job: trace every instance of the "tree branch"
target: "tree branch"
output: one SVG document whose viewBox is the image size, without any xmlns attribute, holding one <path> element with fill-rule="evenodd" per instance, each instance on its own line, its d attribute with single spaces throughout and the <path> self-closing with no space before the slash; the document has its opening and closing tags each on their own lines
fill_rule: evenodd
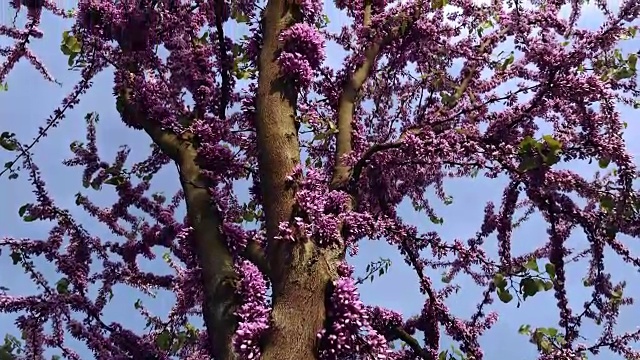
<svg viewBox="0 0 640 360">
<path fill-rule="evenodd" d="M 221 230 L 222 220 L 209 193 L 196 160 L 197 150 L 192 143 L 189 134 L 179 136 L 170 131 L 162 129 L 160 125 L 148 119 L 143 111 L 130 101 L 132 88 L 124 88 L 117 97 L 122 106 L 121 114 L 128 123 L 140 125 L 150 137 L 179 167 L 180 180 L 185 196 L 189 221 L 194 230 L 194 235 L 199 263 L 202 269 L 202 280 L 205 298 L 202 307 L 203 315 L 209 338 L 210 353 L 213 358 L 223 360 L 232 360 L 236 358 L 233 351 L 232 340 L 237 324 L 235 313 L 235 289 L 238 276 L 233 266 L 233 259 L 227 248 Z M 249 243 L 244 254 L 262 270 L 268 275 L 265 258 L 258 244 Z M 133 63 L 128 69 L 136 70 Z"/>
<path fill-rule="evenodd" d="M 435 360 L 433 356 L 426 350 L 421 346 L 417 339 L 412 336 L 401 327 L 396 327 L 391 330 L 391 333 L 408 345 L 412 349 L 416 355 L 420 356 L 424 360 Z"/>
<path fill-rule="evenodd" d="M 347 168 L 346 176 L 350 176 L 349 183 L 349 190 L 352 194 L 357 182 L 369 160 L 377 153 L 385 150 L 399 148 L 402 144 L 407 135 L 419 135 L 424 129 L 416 126 L 408 129 L 402 133 L 396 141 L 380 144 L 376 144 L 370 147 L 355 164 L 350 175 Z M 467 92 L 473 78 L 478 70 L 478 66 L 474 65 L 468 69 L 467 75 L 463 79 L 461 83 L 457 88 L 452 101 L 438 111 L 438 115 L 442 115 L 445 111 L 454 107 L 458 100 Z M 471 109 L 463 110 L 443 120 L 431 125 L 438 134 L 446 129 L 435 129 L 439 125 L 445 124 L 455 119 L 464 113 L 476 110 L 490 103 L 486 102 L 475 106 Z M 483 53 L 490 44 L 492 40 L 489 38 L 479 45 L 479 52 Z M 511 29 L 507 27 L 501 30 L 498 34 L 499 37 L 504 35 Z"/>
<path fill-rule="evenodd" d="M 347 186 L 351 176 L 351 168 L 344 163 L 343 156 L 349 153 L 352 149 L 352 125 L 353 115 L 358 94 L 364 84 L 370 75 L 374 65 L 383 47 L 387 45 L 394 39 L 406 33 L 420 15 L 423 3 L 421 1 L 419 6 L 420 10 L 415 13 L 405 27 L 400 26 L 395 28 L 385 37 L 380 40 L 374 42 L 364 51 L 365 58 L 363 62 L 351 75 L 345 83 L 339 100 L 338 109 L 338 122 L 337 126 L 338 130 L 336 141 L 335 166 L 331 183 L 332 188 L 343 188 Z M 372 11 L 372 0 L 365 1 L 364 16 L 364 22 L 363 26 L 368 27 L 371 25 Z"/>
<path fill-rule="evenodd" d="M 265 253 L 259 243 L 253 240 L 249 240 L 246 246 L 244 251 L 241 255 L 245 258 L 251 262 L 266 276 L 271 280 L 271 271 L 270 266 Z"/>
<path fill-rule="evenodd" d="M 218 48 L 221 65 L 220 63 L 221 78 L 222 82 L 221 87 L 220 100 L 218 116 L 222 122 L 226 117 L 226 109 L 229 102 L 230 90 L 230 74 L 231 64 L 229 64 L 229 58 L 226 44 L 224 31 L 222 22 L 225 3 L 223 0 L 217 0 L 215 3 L 215 24 L 218 44 Z"/>
<path fill-rule="evenodd" d="M 226 246 L 221 231 L 222 220 L 213 203 L 200 169 L 195 160 L 197 151 L 191 143 L 184 142 L 181 147 L 179 161 L 181 182 L 185 196 L 188 219 L 194 230 L 197 254 L 202 271 L 205 299 L 203 306 L 203 314 L 209 338 L 210 353 L 215 359 L 230 360 L 236 358 L 232 347 L 232 340 L 237 324 L 235 314 L 235 290 L 238 277 L 233 266 L 233 259 Z"/>
</svg>

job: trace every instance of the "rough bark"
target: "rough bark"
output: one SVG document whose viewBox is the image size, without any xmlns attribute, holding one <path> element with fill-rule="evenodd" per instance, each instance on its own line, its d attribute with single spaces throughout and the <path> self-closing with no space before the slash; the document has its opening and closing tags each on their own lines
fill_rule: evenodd
<svg viewBox="0 0 640 360">
<path fill-rule="evenodd" d="M 128 118 L 130 122 L 140 124 L 150 137 L 179 167 L 180 180 L 185 196 L 189 221 L 194 229 L 197 255 L 202 268 L 202 276 L 204 293 L 203 316 L 210 341 L 209 345 L 211 356 L 217 360 L 231 360 L 236 359 L 231 341 L 237 325 L 234 313 L 236 308 L 235 299 L 235 288 L 237 276 L 233 268 L 232 258 L 224 243 L 223 235 L 220 231 L 221 219 L 202 178 L 201 171 L 196 161 L 196 151 L 187 134 L 180 137 L 162 128 L 145 117 L 144 112 L 138 109 L 128 101 L 132 89 L 124 89 L 119 95 L 119 100 L 123 104 L 122 115 Z M 267 274 L 268 266 L 257 244 L 249 243 L 245 255 Z"/>
<path fill-rule="evenodd" d="M 358 94 L 365 81 L 366 81 L 375 63 L 377 57 L 381 49 L 382 43 L 375 42 L 365 50 L 365 58 L 363 62 L 350 76 L 343 86 L 338 106 L 338 122 L 337 124 L 338 132 L 336 140 L 335 167 L 331 184 L 333 188 L 341 188 L 346 186 L 351 176 L 351 168 L 343 163 L 343 156 L 352 151 L 352 125 L 353 115 Z M 370 26 L 372 5 L 370 1 L 366 1 L 364 12 L 364 26 Z"/>
<path fill-rule="evenodd" d="M 314 359 L 317 355 L 317 334 L 323 327 L 326 315 L 325 306 L 325 292 L 331 278 L 330 256 L 320 251 L 309 239 L 293 242 L 276 240 L 279 224 L 290 220 L 294 213 L 295 189 L 289 186 L 286 179 L 300 163 L 300 150 L 295 118 L 296 90 L 281 77 L 277 57 L 281 48 L 278 39 L 281 30 L 293 24 L 299 16 L 299 8 L 285 0 L 270 0 L 266 6 L 263 21 L 264 40 L 259 61 L 259 70 L 256 124 L 260 174 L 268 244 L 267 254 L 271 267 L 273 294 L 272 326 L 263 343 L 263 360 Z"/>
<path fill-rule="evenodd" d="M 216 360 L 229 360 L 236 359 L 232 346 L 232 340 L 236 327 L 236 318 L 234 314 L 236 309 L 235 289 L 236 281 L 238 277 L 233 267 L 233 259 L 224 242 L 221 232 L 221 219 L 204 182 L 199 168 L 196 163 L 196 152 L 191 143 L 184 143 L 181 149 L 178 163 L 180 168 L 180 180 L 184 191 L 187 208 L 188 219 L 194 230 L 194 234 L 198 259 L 202 269 L 202 278 L 204 286 L 204 292 L 203 315 L 210 341 L 210 351 Z"/>
</svg>

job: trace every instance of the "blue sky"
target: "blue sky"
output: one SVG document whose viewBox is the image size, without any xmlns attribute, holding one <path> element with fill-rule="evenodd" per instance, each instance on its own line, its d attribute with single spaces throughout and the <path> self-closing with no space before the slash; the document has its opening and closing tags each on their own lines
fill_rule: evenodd
<svg viewBox="0 0 640 360">
<path fill-rule="evenodd" d="M 145 134 L 126 128 L 119 120 L 111 93 L 113 77 L 110 70 L 98 75 L 93 87 L 74 110 L 67 113 L 67 118 L 35 147 L 36 160 L 42 171 L 50 192 L 61 207 L 69 209 L 81 223 L 95 235 L 107 240 L 112 238 L 110 231 L 76 208 L 74 194 L 81 190 L 100 204 L 108 205 L 115 199 L 111 189 L 104 189 L 100 192 L 82 189 L 79 170 L 61 166 L 62 159 L 70 157 L 69 144 L 75 140 L 84 140 L 85 128 L 83 117 L 87 112 L 98 112 L 101 120 L 98 125 L 98 145 L 104 158 L 109 162 L 120 145 L 126 144 L 132 148 L 130 162 L 143 159 L 148 153 L 148 140 Z M 59 49 L 61 33 L 71 25 L 45 14 L 43 21 L 44 39 L 32 43 L 32 48 L 62 85 L 46 82 L 28 62 L 21 61 L 8 77 L 9 92 L 0 93 L 0 131 L 14 132 L 23 140 L 30 140 L 79 79 L 78 73 L 67 70 L 66 59 Z M 458 238 L 465 240 L 475 234 L 481 224 L 485 203 L 490 200 L 499 203 L 505 179 L 488 180 L 476 178 L 448 181 L 444 187 L 454 199 L 453 205 L 436 207 L 445 221 L 443 225 L 433 225 L 425 215 L 416 213 L 409 204 L 403 204 L 401 213 L 404 218 L 425 231 L 437 228 L 443 238 L 450 240 Z M 534 347 L 517 330 L 523 324 L 548 327 L 556 326 L 557 316 L 553 295 L 547 292 L 528 300 L 517 310 L 514 303 L 506 305 L 498 302 L 491 307 L 500 313 L 500 321 L 481 339 L 488 359 L 501 358 L 519 360 L 535 359 Z M 414 272 L 406 266 L 394 248 L 381 242 L 362 243 L 359 256 L 353 262 L 361 274 L 366 264 L 381 257 L 390 258 L 394 264 L 386 275 L 360 288 L 365 302 L 399 310 L 405 315 L 412 315 L 420 311 L 424 298 L 419 294 Z M 25 176 L 11 182 L 6 177 L 0 178 L 0 199 L 4 199 L 5 206 L 0 207 L 0 236 L 45 238 L 51 224 L 41 222 L 23 223 L 17 215 L 19 206 L 34 200 Z M 153 300 L 129 288 L 121 287 L 104 314 L 107 320 L 120 322 L 132 329 L 142 330 L 144 319 L 137 315 L 132 304 L 140 297 L 155 315 L 166 314 L 174 301 L 170 293 L 159 293 Z M 10 288 L 10 294 L 34 294 L 36 290 L 29 280 L 11 261 L 6 252 L 0 256 L 0 285 Z M 454 281 L 461 286 L 460 292 L 449 299 L 448 304 L 456 315 L 470 316 L 483 291 L 463 276 Z M 546 239 L 544 222 L 535 218 L 515 231 L 514 253 L 522 253 L 537 247 Z M 572 265 L 569 270 L 569 291 L 573 308 L 579 308 L 591 291 L 582 286 L 585 265 Z M 627 135 L 631 151 L 637 156 L 640 152 L 640 144 L 636 141 L 640 126 L 633 109 L 624 109 L 623 114 L 629 124 Z M 154 190 L 173 194 L 178 185 L 174 169 L 169 167 L 155 177 Z M 631 267 L 609 258 L 607 265 L 617 281 L 637 275 Z M 628 308 L 622 314 L 619 324 L 619 331 L 632 330 L 640 324 L 634 317 L 638 309 Z M 582 17 L 582 25 L 597 26 L 603 19 L 591 8 Z M 13 331 L 13 315 L 0 314 L 0 335 Z M 335 29 L 347 19 L 327 4 L 327 10 L 332 21 L 330 27 Z M 145 268 L 161 272 L 168 271 L 166 264 L 159 260 L 143 262 Z M 13 13 L 4 2 L 0 15 L 0 21 L 5 24 L 11 23 Z M 58 280 L 52 266 L 39 260 L 40 269 L 53 281 Z M 586 240 L 581 233 L 575 232 L 569 245 L 585 248 Z M 591 341 L 600 334 L 595 326 L 586 325 L 583 335 Z M 70 344 L 86 359 L 92 358 L 82 345 L 71 340 Z M 640 285 L 631 281 L 626 294 L 640 296 Z M 575 164 L 571 167 L 590 174 L 595 169 L 585 164 Z M 640 245 L 630 239 L 625 239 L 634 254 L 640 254 Z M 330 48 L 329 60 L 336 66 L 341 55 Z M 635 41 L 625 44 L 626 51 L 636 51 L 640 42 Z M 0 152 L 0 164 L 11 160 L 12 153 Z M 488 252 L 495 253 L 495 243 L 487 242 Z M 0 37 L 0 46 L 9 45 L 6 39 Z M 433 279 L 438 284 L 441 275 L 435 272 Z M 613 358 L 605 352 L 597 359 Z M 69 0 L 59 5 L 68 8 Z M 25 21 L 22 14 L 18 23 Z M 240 34 L 239 29 L 228 29 Z M 240 195 L 246 198 L 246 190 Z"/>
</svg>

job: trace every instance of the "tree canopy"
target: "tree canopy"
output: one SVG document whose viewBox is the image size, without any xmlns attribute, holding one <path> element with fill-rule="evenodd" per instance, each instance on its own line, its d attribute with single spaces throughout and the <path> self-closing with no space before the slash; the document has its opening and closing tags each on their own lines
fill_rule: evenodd
<svg viewBox="0 0 640 360">
<path fill-rule="evenodd" d="M 634 305 L 625 281 L 617 281 L 606 264 L 612 257 L 640 271 L 640 255 L 629 250 L 629 242 L 640 238 L 640 196 L 637 166 L 625 140 L 627 123 L 620 108 L 640 109 L 637 69 L 638 50 L 623 45 L 638 36 L 640 1 L 587 1 L 337 0 L 330 4 L 317 0 L 79 0 L 75 9 L 62 8 L 50 0 L 10 0 L 16 15 L 26 13 L 26 25 L 0 24 L 0 35 L 12 40 L 10 46 L 0 46 L 2 90 L 11 91 L 7 78 L 19 60 L 29 61 L 49 83 L 57 81 L 30 45 L 57 37 L 40 29 L 44 13 L 67 19 L 73 24 L 62 36 L 59 53 L 82 78 L 49 117 L 32 140 L 0 128 L 0 144 L 8 161 L 0 171 L 4 187 L 23 180 L 33 188 L 33 201 L 15 209 L 24 221 L 48 223 L 48 237 L 25 239 L 2 233 L 0 250 L 38 286 L 39 294 L 25 295 L 0 287 L 0 313 L 14 313 L 21 338 L 6 336 L 0 359 L 44 359 L 55 348 L 54 358 L 82 359 L 68 337 L 82 341 L 97 359 L 335 360 L 358 359 L 484 360 L 480 338 L 499 320 L 494 301 L 517 307 L 536 295 L 553 297 L 560 321 L 547 327 L 521 326 L 543 360 L 579 360 L 606 350 L 628 359 L 640 359 L 639 332 L 619 332 L 616 326 L 623 308 Z M 82 170 L 81 179 L 44 179 L 34 155 L 42 141 L 66 118 L 104 71 L 113 71 L 113 97 L 103 100 L 117 109 L 122 124 L 147 136 L 151 148 L 144 161 L 129 162 L 130 148 L 122 145 L 114 160 L 104 158 L 97 147 L 99 113 L 87 113 L 85 140 L 69 134 L 70 159 L 50 159 Z M 360 301 L 359 285 L 389 270 L 389 260 L 374 261 L 359 275 L 351 262 L 363 242 L 382 241 L 394 246 L 414 274 L 408 281 L 420 289 L 424 300 L 420 314 L 406 314 Z M 435 208 L 453 201 L 444 186 L 449 179 L 489 179 L 504 187 L 501 201 L 485 204 L 482 224 L 470 239 L 446 239 L 437 228 L 445 221 Z M 123 284 L 149 293 L 157 289 L 172 291 L 176 299 L 169 314 L 151 314 L 140 300 L 132 308 L 147 319 L 147 331 L 141 334 L 105 317 L 104 310 Z M 78 181 L 75 205 L 111 231 L 110 238 L 101 237 L 58 202 L 45 182 Z M 448 308 L 465 277 L 482 292 L 472 316 L 464 317 Z M 536 215 L 545 222 L 547 239 L 517 239 L 515 230 Z M 173 195 L 152 192 L 160 170 L 169 168 L 181 185 Z M 140 259 L 155 259 L 159 247 L 172 274 L 151 273 L 140 267 Z M 572 302 L 568 284 L 579 280 L 591 293 L 585 304 Z M 594 30 L 579 24 L 586 8 L 602 12 L 604 21 Z M 338 31 L 329 30 L 328 6 L 350 18 Z M 37 258 L 55 265 L 57 281 L 50 281 L 38 266 Z M 420 215 L 418 223 L 401 215 L 400 204 L 409 202 Z M 98 205 L 93 195 L 106 191 L 114 193 L 111 206 Z M 513 250 L 516 241 L 534 242 L 535 249 L 521 254 Z M 574 263 L 584 263 L 586 271 L 579 279 L 567 274 Z M 596 326 L 601 336 L 587 340 L 582 336 L 585 326 Z M 573 233 L 583 237 L 587 245 L 581 248 L 568 244 Z M 576 164 L 592 164 L 588 175 L 575 169 Z M 248 200 L 244 202 L 237 184 L 247 184 Z M 465 222 L 464 216 L 446 218 L 446 222 Z M 445 337 L 455 346 L 443 347 Z"/>
</svg>

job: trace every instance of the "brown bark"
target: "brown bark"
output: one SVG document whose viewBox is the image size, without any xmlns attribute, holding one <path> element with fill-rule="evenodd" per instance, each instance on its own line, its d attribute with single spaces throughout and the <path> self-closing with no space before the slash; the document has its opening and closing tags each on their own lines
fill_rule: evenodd
<svg viewBox="0 0 640 360">
<path fill-rule="evenodd" d="M 260 174 L 268 244 L 267 253 L 271 267 L 273 291 L 273 304 L 271 328 L 263 343 L 263 360 L 284 360 L 315 359 L 317 355 L 317 333 L 322 329 L 325 319 L 325 292 L 332 273 L 329 256 L 307 239 L 296 242 L 280 241 L 276 238 L 279 224 L 290 220 L 294 213 L 295 189 L 289 186 L 286 179 L 300 163 L 300 149 L 295 120 L 296 89 L 283 81 L 277 61 L 277 57 L 281 48 L 278 38 L 280 32 L 295 22 L 300 13 L 297 6 L 285 0 L 270 0 L 266 7 L 263 20 L 264 39 L 259 60 L 259 69 L 256 124 Z"/>
<path fill-rule="evenodd" d="M 352 151 L 352 125 L 353 115 L 358 94 L 368 77 L 375 63 L 377 57 L 381 49 L 382 44 L 376 42 L 365 50 L 365 58 L 362 64 L 351 75 L 345 83 L 343 87 L 338 106 L 338 132 L 336 140 L 335 167 L 331 184 L 333 188 L 342 188 L 346 186 L 351 176 L 351 168 L 343 163 L 342 157 Z M 369 26 L 371 21 L 371 16 L 372 6 L 371 1 L 366 1 L 364 12 L 364 26 Z"/>
<path fill-rule="evenodd" d="M 193 227 L 198 259 L 202 269 L 202 278 L 204 286 L 204 292 L 203 315 L 210 343 L 210 351 L 216 360 L 229 360 L 236 359 L 232 346 L 232 340 L 236 327 L 236 318 L 234 314 L 236 309 L 235 296 L 235 285 L 238 277 L 233 267 L 233 260 L 224 242 L 221 232 L 221 218 L 213 204 L 200 170 L 196 163 L 196 151 L 190 143 L 182 143 L 178 164 L 180 168 L 180 179 L 185 195 L 189 221 Z"/>
<path fill-rule="evenodd" d="M 293 22 L 292 10 L 285 0 L 272 0 L 267 3 L 263 20 L 264 36 L 259 62 L 259 72 L 256 105 L 256 126 L 258 151 L 259 174 L 261 183 L 267 235 L 269 239 L 268 254 L 272 265 L 276 259 L 282 260 L 281 243 L 272 239 L 277 235 L 280 222 L 290 220 L 293 210 L 295 190 L 287 184 L 286 179 L 300 163 L 300 151 L 298 135 L 295 123 L 295 105 L 297 98 L 295 89 L 284 81 L 280 74 L 277 58 L 280 48 L 278 38 L 280 31 Z M 280 273 L 279 269 L 274 269 L 275 274 Z"/>
<path fill-rule="evenodd" d="M 185 196 L 189 221 L 194 229 L 197 255 L 202 268 L 202 275 L 204 294 L 204 301 L 202 305 L 204 322 L 207 329 L 211 356 L 217 360 L 231 360 L 235 359 L 231 340 L 237 325 L 234 313 L 236 308 L 235 299 L 235 288 L 237 275 L 233 268 L 232 258 L 224 243 L 223 235 L 220 231 L 221 219 L 202 178 L 201 171 L 196 162 L 196 151 L 188 135 L 179 137 L 171 132 L 164 130 L 144 116 L 144 112 L 139 110 L 128 101 L 131 89 L 124 89 L 118 97 L 123 105 L 122 115 L 134 123 L 140 124 L 150 137 L 179 167 L 180 180 Z M 252 261 L 264 272 L 268 273 L 266 262 L 257 245 L 251 242 L 247 247 L 245 256 Z"/>
<path fill-rule="evenodd" d="M 324 326 L 326 315 L 325 301 L 329 284 L 337 277 L 335 265 L 342 257 L 342 251 L 338 249 L 329 250 L 317 248 L 311 241 L 294 247 L 291 256 L 291 264 L 288 268 L 287 275 L 274 290 L 272 317 L 272 326 L 263 347 L 263 360 L 282 360 L 317 359 L 318 353 L 318 340 L 317 335 Z"/>
</svg>

